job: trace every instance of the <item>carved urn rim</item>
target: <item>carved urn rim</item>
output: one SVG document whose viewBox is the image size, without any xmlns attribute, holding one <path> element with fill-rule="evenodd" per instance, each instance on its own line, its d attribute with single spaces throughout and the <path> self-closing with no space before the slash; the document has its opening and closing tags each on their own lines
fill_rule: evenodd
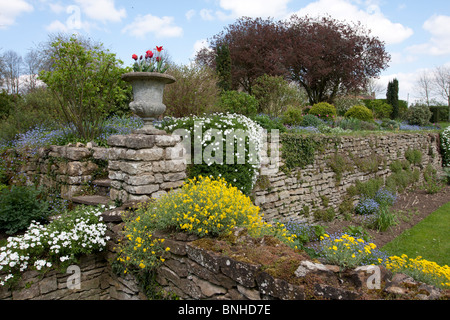
<svg viewBox="0 0 450 320">
<path fill-rule="evenodd" d="M 170 84 L 175 82 L 176 80 L 172 75 L 155 72 L 128 72 L 130 73 L 126 73 L 121 76 L 123 80 L 129 82 L 135 80 L 158 80 L 163 82 L 166 84 Z"/>
</svg>

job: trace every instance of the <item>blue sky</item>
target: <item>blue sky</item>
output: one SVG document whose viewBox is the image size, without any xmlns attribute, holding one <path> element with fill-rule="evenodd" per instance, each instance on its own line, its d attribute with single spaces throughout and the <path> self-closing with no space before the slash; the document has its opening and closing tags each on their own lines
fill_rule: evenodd
<svg viewBox="0 0 450 320">
<path fill-rule="evenodd" d="M 382 73 L 378 81 L 382 88 L 386 88 L 388 81 L 397 78 L 400 84 L 400 98 L 412 102 L 418 97 L 415 85 L 417 75 L 438 66 L 450 64 L 450 2 L 446 0 L 249 0 L 168 0 L 164 1 L 86 0 L 0 0 L 0 54 L 8 50 L 13 50 L 24 56 L 27 50 L 48 39 L 48 35 L 61 32 L 82 34 L 102 43 L 128 65 L 132 63 L 131 57 L 132 53 L 141 54 L 147 50 L 162 45 L 177 64 L 187 64 L 194 56 L 196 51 L 204 45 L 206 41 L 242 16 L 285 19 L 294 13 L 314 16 L 328 14 L 339 20 L 359 21 L 386 43 L 386 48 L 392 57 L 390 67 Z M 383 98 L 384 93 L 380 93 L 377 98 Z"/>
</svg>

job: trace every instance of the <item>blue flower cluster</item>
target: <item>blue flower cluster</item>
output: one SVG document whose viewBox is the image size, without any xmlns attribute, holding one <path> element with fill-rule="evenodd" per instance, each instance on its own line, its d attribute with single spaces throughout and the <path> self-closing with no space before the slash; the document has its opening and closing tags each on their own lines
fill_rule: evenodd
<svg viewBox="0 0 450 320">
<path fill-rule="evenodd" d="M 290 220 L 284 223 L 286 229 L 291 233 L 296 235 L 298 239 L 302 242 L 316 241 L 319 239 L 319 235 L 320 231 L 317 226 L 309 225 L 298 221 Z"/>
<path fill-rule="evenodd" d="M 373 199 L 368 198 L 364 198 L 359 201 L 355 208 L 355 212 L 358 214 L 365 215 L 367 215 L 373 214 L 379 211 L 380 205 L 378 202 Z"/>
<path fill-rule="evenodd" d="M 63 129 L 55 127 L 51 128 L 41 126 L 33 128 L 24 133 L 18 134 L 13 141 L 3 141 L 0 145 L 0 151 L 9 147 L 24 151 L 31 156 L 37 153 L 38 149 L 45 146 L 54 145 L 63 145 L 67 143 L 73 136 L 75 140 L 77 135 L 74 126 L 70 125 Z M 130 133 L 134 130 L 142 127 L 143 123 L 142 119 L 138 117 L 133 116 L 131 117 L 113 117 L 106 120 L 101 131 L 102 133 L 95 140 L 96 142 L 105 144 L 109 136 L 114 135 L 125 135 Z"/>
<path fill-rule="evenodd" d="M 397 196 L 396 195 L 385 188 L 380 188 L 382 189 L 379 189 L 375 196 L 374 200 L 380 205 L 390 206 L 394 205 L 395 201 L 397 200 Z"/>
<path fill-rule="evenodd" d="M 379 189 L 373 198 L 362 198 L 356 206 L 354 211 L 358 214 L 365 215 L 369 215 L 378 213 L 379 209 L 382 207 L 389 207 L 393 205 L 397 199 L 397 195 L 383 187 Z"/>
</svg>

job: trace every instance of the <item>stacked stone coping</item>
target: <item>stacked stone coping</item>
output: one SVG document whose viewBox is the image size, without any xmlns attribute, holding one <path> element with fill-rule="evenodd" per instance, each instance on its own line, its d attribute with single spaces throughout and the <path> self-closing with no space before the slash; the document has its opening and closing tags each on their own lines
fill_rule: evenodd
<svg viewBox="0 0 450 320">
<path fill-rule="evenodd" d="M 39 148 L 37 155 L 26 158 L 20 170 L 26 177 L 28 183 L 38 184 L 48 188 L 54 188 L 59 187 L 63 198 L 69 199 L 83 192 L 83 189 L 92 182 L 94 173 L 98 171 L 99 167 L 94 160 L 99 160 L 108 161 L 107 148 L 99 147 L 92 143 L 84 144 L 78 143 L 76 144 L 69 144 L 65 146 L 57 146 L 53 145 L 48 147 Z"/>
<path fill-rule="evenodd" d="M 252 193 L 254 204 L 261 208 L 261 212 L 267 220 L 293 220 L 308 223 L 316 223 L 313 214 L 314 210 L 332 208 L 339 216 L 339 205 L 344 201 L 349 187 L 355 185 L 356 181 L 365 182 L 375 178 L 385 179 L 393 173 L 388 166 L 396 160 L 406 160 L 405 151 L 409 149 L 419 149 L 422 153 L 422 162 L 414 167 L 421 171 L 420 183 L 423 179 L 423 170 L 430 164 L 438 173 L 442 173 L 442 157 L 440 153 L 439 133 L 394 133 L 380 135 L 374 134 L 363 136 L 341 136 L 325 144 L 321 150 L 315 150 L 314 163 L 302 168 L 294 168 L 291 172 L 285 173 L 280 169 L 284 164 L 281 152 L 278 163 L 263 164 L 261 172 L 271 172 L 267 175 L 259 177 L 265 177 L 265 183 L 257 184 Z M 352 170 L 343 172 L 341 180 L 337 183 L 336 174 L 328 164 L 329 159 L 336 154 L 349 158 L 349 151 L 355 157 L 354 161 L 361 161 L 376 157 L 383 159 L 376 172 L 363 172 L 354 164 Z M 304 215 L 304 207 L 309 207 L 309 215 Z M 325 196 L 328 203 L 322 203 Z M 355 198 L 354 205 L 359 200 Z"/>
<path fill-rule="evenodd" d="M 185 150 L 182 146 L 180 136 L 167 134 L 164 130 L 137 130 L 128 135 L 115 135 L 108 138 L 108 145 L 111 147 L 108 151 L 109 162 L 108 169 L 111 182 L 110 197 L 113 200 L 119 200 L 123 202 L 132 201 L 146 201 L 159 198 L 164 195 L 170 190 L 177 189 L 182 186 L 186 178 L 186 159 L 184 158 Z"/>
</svg>

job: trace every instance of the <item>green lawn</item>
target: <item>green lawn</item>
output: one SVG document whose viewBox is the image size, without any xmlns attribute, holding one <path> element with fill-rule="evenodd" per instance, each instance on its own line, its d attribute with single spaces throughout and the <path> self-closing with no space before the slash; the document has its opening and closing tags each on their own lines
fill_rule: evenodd
<svg viewBox="0 0 450 320">
<path fill-rule="evenodd" d="M 425 260 L 433 261 L 440 265 L 450 265 L 450 202 L 431 214 L 426 218 L 412 228 L 404 232 L 395 239 L 381 248 L 381 250 L 386 252 L 390 255 L 398 255 L 405 254 L 411 258 L 415 258 L 421 255 Z"/>
<path fill-rule="evenodd" d="M 449 126 L 450 126 L 450 122 L 440 122 L 439 125 L 440 125 L 442 129 L 444 129 Z"/>
</svg>

